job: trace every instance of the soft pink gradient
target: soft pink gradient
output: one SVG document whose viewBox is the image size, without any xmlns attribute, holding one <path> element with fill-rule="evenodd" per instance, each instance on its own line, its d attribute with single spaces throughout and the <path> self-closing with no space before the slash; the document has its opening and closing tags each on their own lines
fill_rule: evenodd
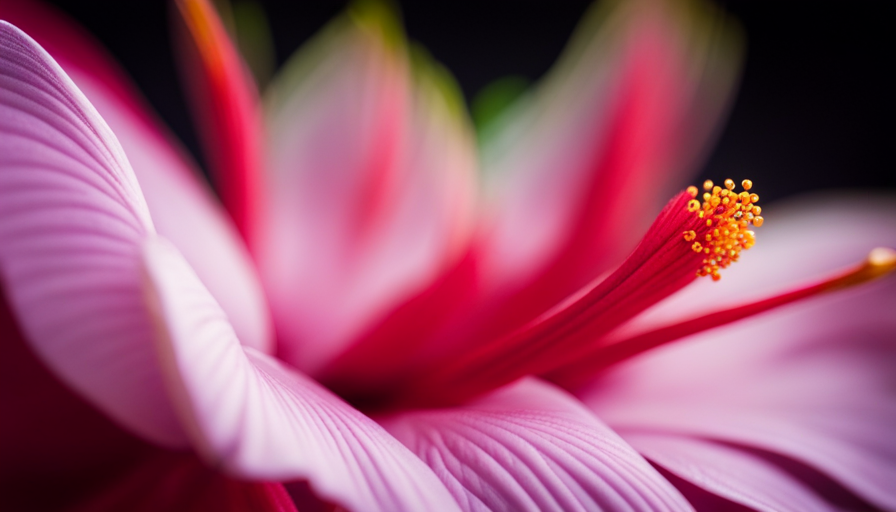
<svg viewBox="0 0 896 512">
<path fill-rule="evenodd" d="M 293 499 L 358 510 L 691 510 L 702 494 L 760 510 L 896 509 L 896 435 L 894 287 L 891 280 L 809 300 L 687 338 L 612 367 L 571 390 L 530 375 L 497 389 L 487 366 L 434 396 L 412 388 L 488 343 L 514 367 L 548 371 L 533 363 L 562 360 L 550 344 L 526 353 L 514 333 L 547 313 L 559 349 L 575 351 L 603 340 L 606 333 L 573 325 L 613 325 L 614 304 L 582 308 L 590 290 L 609 288 L 634 318 L 615 331 L 618 337 L 704 311 L 781 292 L 860 260 L 874 246 L 896 246 L 894 198 L 817 199 L 771 214 L 757 246 L 717 284 L 705 279 L 673 295 L 685 282 L 657 267 L 692 264 L 671 245 L 683 215 L 662 214 L 635 253 L 619 265 L 656 211 L 656 199 L 694 162 L 725 105 L 736 67 L 714 54 L 705 28 L 681 11 L 649 1 L 596 12 L 552 77 L 509 117 L 480 160 L 465 116 L 444 70 L 424 57 L 412 64 L 381 11 L 356 11 L 330 25 L 287 69 L 268 97 L 265 172 L 253 167 L 257 125 L 233 121 L 261 114 L 238 58 L 208 3 L 178 2 L 188 30 L 181 40 L 200 64 L 195 81 L 215 89 L 209 100 L 227 122 L 223 127 L 207 117 L 199 125 L 208 141 L 221 136 L 235 159 L 218 175 L 237 196 L 245 180 L 259 180 L 258 197 L 221 209 L 188 160 L 102 51 L 69 23 L 40 7 L 10 2 L 1 8 L 0 38 L 0 280 L 5 299 L 0 315 L 4 432 L 0 439 L 0 478 L 6 507 L 90 510 L 295 510 Z M 628 280 L 595 281 L 599 274 L 620 268 Z M 488 174 L 479 196 L 476 171 L 481 164 Z M 39 494 L 67 482 L 57 499 Z"/>
</svg>

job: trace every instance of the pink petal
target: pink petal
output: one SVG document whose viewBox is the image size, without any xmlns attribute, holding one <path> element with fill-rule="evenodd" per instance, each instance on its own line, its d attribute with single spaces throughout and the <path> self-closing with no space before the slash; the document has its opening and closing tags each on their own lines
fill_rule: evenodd
<svg viewBox="0 0 896 512">
<path fill-rule="evenodd" d="M 791 512 L 837 510 L 835 506 L 826 502 L 807 485 L 772 463 L 754 454 L 732 447 L 695 438 L 644 433 L 626 434 L 626 441 L 647 458 L 675 474 L 729 500 L 762 512 Z"/>
<path fill-rule="evenodd" d="M 622 2 L 595 8 L 583 22 L 561 60 L 544 82 L 504 119 L 503 129 L 487 138 L 482 157 L 490 200 L 491 237 L 485 250 L 484 273 L 494 288 L 526 291 L 508 307 L 517 317 L 540 313 L 614 265 L 629 252 L 664 201 L 674 192 L 715 128 L 737 75 L 739 48 L 737 35 L 717 12 L 700 12 L 699 6 L 664 2 Z"/>
<path fill-rule="evenodd" d="M 157 231 L 175 244 L 199 274 L 201 279 L 224 309 L 243 343 L 266 352 L 274 348 L 269 318 L 262 290 L 247 252 L 231 222 L 201 179 L 198 171 L 168 133 L 115 63 L 97 43 L 64 16 L 39 4 L 9 0 L 0 7 L 0 16 L 12 22 L 35 38 L 55 59 L 81 90 L 114 132 L 131 164 L 147 202 Z"/>
<path fill-rule="evenodd" d="M 412 78 L 405 48 L 389 14 L 360 4 L 359 11 L 336 21 L 287 64 L 269 96 L 268 231 L 264 234 L 259 259 L 278 330 L 283 339 L 281 355 L 292 364 L 313 374 L 404 299 L 424 289 L 461 256 L 470 232 L 474 165 L 473 141 L 453 91 L 447 91 L 445 72 L 428 63 Z"/>
<path fill-rule="evenodd" d="M 225 475 L 206 466 L 191 453 L 169 452 L 159 450 L 131 468 L 110 485 L 73 510 L 80 512 L 113 512 L 125 510 L 132 512 L 296 512 L 296 508 L 283 486 L 275 482 L 256 482 L 242 481 Z"/>
<path fill-rule="evenodd" d="M 431 466 L 465 510 L 692 510 L 684 498 L 626 443 L 569 395 L 541 381 L 526 379 L 495 392 L 469 405 L 460 408 L 401 413 L 382 421 L 385 427 Z"/>
<path fill-rule="evenodd" d="M 0 410 L 4 412 L 0 445 L 0 510 L 105 510 L 114 511 L 237 510 L 295 510 L 289 497 L 279 483 L 243 482 L 225 476 L 203 465 L 191 453 L 177 453 L 156 449 L 124 431 L 62 384 L 37 360 L 23 339 L 4 301 L 0 298 Z"/>
<path fill-rule="evenodd" d="M 893 370 L 896 365 L 896 346 L 892 342 L 896 326 L 896 287 L 892 278 L 854 289 L 806 301 L 699 335 L 652 352 L 616 368 L 578 392 L 590 407 L 623 435 L 641 429 L 717 438 L 777 453 L 798 460 L 828 475 L 863 498 L 883 508 L 896 508 L 896 493 L 891 485 L 896 479 L 896 436 L 891 435 L 896 419 Z M 769 265 L 746 277 L 775 288 L 769 280 L 787 273 L 785 280 L 799 279 L 829 264 L 852 260 L 875 245 L 896 246 L 896 209 L 892 201 L 865 197 L 858 200 L 834 202 L 815 198 L 789 214 L 774 215 L 752 255 L 745 256 L 744 267 L 752 257 Z M 744 294 L 754 293 L 752 285 L 744 286 Z M 732 282 L 738 294 L 743 288 Z"/>
<path fill-rule="evenodd" d="M 177 55 L 181 60 L 200 134 L 211 170 L 215 178 L 222 201 L 251 250 L 255 248 L 261 201 L 261 115 L 256 91 L 248 71 L 231 41 L 211 2 L 204 0 L 177 0 L 175 3 L 178 23 Z"/>
<path fill-rule="evenodd" d="M 103 120 L 57 64 L 33 40 L 8 23 L 0 22 L 0 169 L 0 273 L 8 299 L 31 346 L 60 378 L 114 419 L 147 439 L 169 445 L 180 445 L 186 440 L 163 388 L 152 347 L 151 327 L 139 288 L 139 241 L 154 232 L 146 204 L 120 145 Z"/>
<path fill-rule="evenodd" d="M 241 347 L 223 313 L 173 246 L 160 239 L 150 240 L 144 247 L 147 294 L 157 310 L 157 343 L 170 393 L 199 453 L 213 465 L 243 478 L 275 480 L 307 479 L 319 495 L 354 510 L 429 510 L 454 508 L 450 495 L 427 467 L 372 421 L 306 377 L 259 352 Z"/>
</svg>

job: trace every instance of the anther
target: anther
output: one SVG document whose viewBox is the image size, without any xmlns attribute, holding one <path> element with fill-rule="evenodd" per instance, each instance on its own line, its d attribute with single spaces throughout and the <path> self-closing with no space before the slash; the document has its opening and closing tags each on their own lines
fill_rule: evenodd
<svg viewBox="0 0 896 512">
<path fill-rule="evenodd" d="M 702 196 L 702 205 L 696 198 L 698 192 L 695 187 L 688 187 L 688 193 L 694 198 L 687 203 L 687 210 L 695 215 L 696 219 L 705 221 L 705 227 L 697 227 L 692 231 L 685 231 L 683 235 L 685 241 L 690 242 L 700 236 L 702 241 L 705 235 L 705 243 L 694 242 L 692 250 L 706 254 L 702 267 L 697 272 L 697 276 L 711 276 L 715 281 L 721 277 L 719 271 L 739 259 L 740 252 L 755 245 L 755 235 L 748 227 L 763 225 L 764 219 L 760 216 L 761 208 L 753 204 L 759 200 L 758 194 L 746 192 L 752 188 L 752 181 L 743 179 L 744 192 L 734 192 L 736 185 L 733 180 L 727 179 L 723 181 L 724 187 L 715 186 L 711 180 L 706 180 L 703 185 L 705 192 Z"/>
</svg>

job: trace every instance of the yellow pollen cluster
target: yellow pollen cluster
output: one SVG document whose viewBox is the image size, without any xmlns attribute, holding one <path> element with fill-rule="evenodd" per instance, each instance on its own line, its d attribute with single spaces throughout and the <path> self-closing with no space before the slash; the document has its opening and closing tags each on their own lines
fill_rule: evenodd
<svg viewBox="0 0 896 512">
<path fill-rule="evenodd" d="M 697 272 L 698 276 L 711 276 L 713 280 L 720 280 L 719 271 L 737 261 L 742 250 L 748 249 L 755 244 L 755 233 L 749 229 L 751 225 L 757 227 L 762 226 L 764 219 L 760 216 L 761 208 L 755 204 L 759 199 L 758 194 L 748 192 L 752 187 L 752 183 L 749 179 L 742 182 L 743 190 L 739 193 L 734 190 L 736 186 L 733 180 L 726 179 L 723 187 L 716 186 L 708 179 L 703 185 L 704 191 L 702 204 L 698 199 L 698 187 L 688 187 L 687 191 L 694 199 L 689 201 L 687 207 L 708 228 L 703 240 L 698 239 L 698 233 L 693 230 L 685 231 L 682 236 L 686 242 L 691 243 L 692 251 L 704 253 L 703 267 Z"/>
</svg>

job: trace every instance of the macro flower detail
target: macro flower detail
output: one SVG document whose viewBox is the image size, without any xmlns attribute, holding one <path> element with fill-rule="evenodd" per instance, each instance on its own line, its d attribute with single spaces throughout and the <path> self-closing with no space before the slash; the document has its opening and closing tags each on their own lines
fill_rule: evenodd
<svg viewBox="0 0 896 512">
<path fill-rule="evenodd" d="M 737 261 L 742 250 L 750 249 L 755 243 L 755 235 L 749 228 L 751 224 L 759 228 L 765 220 L 760 216 L 761 207 L 756 204 L 759 199 L 758 195 L 748 192 L 752 187 L 752 180 L 744 180 L 742 183 L 744 190 L 739 193 L 735 192 L 735 183 L 730 178 L 724 181 L 725 188 L 717 187 L 708 179 L 704 184 L 703 204 L 693 198 L 688 204 L 688 211 L 696 214 L 697 218 L 704 221 L 708 229 L 704 239 L 697 240 L 698 236 L 696 230 L 689 230 L 683 233 L 684 241 L 694 241 L 692 248 L 695 252 L 704 252 L 706 256 L 703 261 L 703 267 L 697 272 L 698 276 L 711 276 L 713 280 L 720 280 L 719 271 Z M 698 191 L 695 186 L 690 186 L 686 192 L 696 199 Z"/>
<path fill-rule="evenodd" d="M 737 73 L 738 35 L 721 13 L 701 3 L 640 1 L 599 6 L 589 14 L 562 60 L 545 81 L 475 135 L 451 75 L 421 49 L 405 41 L 394 13 L 379 3 L 357 3 L 287 62 L 261 100 L 211 3 L 201 0 L 174 1 L 176 40 L 218 200 L 110 58 L 66 18 L 37 3 L 11 0 L 0 6 L 0 171 L 0 396 L 8 435 L 0 436 L 0 508 L 7 510 L 689 510 L 738 505 L 761 510 L 894 509 L 896 395 L 892 394 L 896 293 L 891 275 L 896 265 L 896 209 L 892 198 L 814 199 L 764 216 L 750 180 L 680 189 L 725 109 Z M 760 244 L 750 228 L 762 226 Z"/>
</svg>

